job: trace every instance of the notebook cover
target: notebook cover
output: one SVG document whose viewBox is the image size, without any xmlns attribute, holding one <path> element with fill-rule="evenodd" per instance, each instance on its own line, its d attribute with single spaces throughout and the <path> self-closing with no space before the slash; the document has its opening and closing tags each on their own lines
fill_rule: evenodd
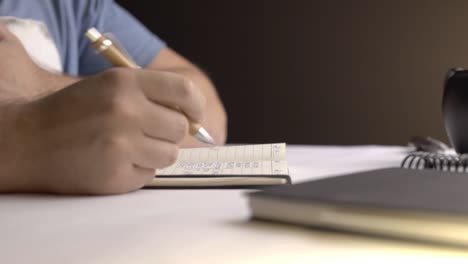
<svg viewBox="0 0 468 264">
<path fill-rule="evenodd" d="M 189 185 L 185 186 L 144 186 L 145 189 L 245 189 L 262 188 L 266 187 L 267 188 L 272 186 L 270 185 L 240 185 L 208 186 L 194 186 Z M 196 178 L 212 178 L 235 177 L 256 177 L 279 178 L 283 178 L 288 182 L 285 184 L 281 184 L 281 186 L 287 185 L 291 184 L 291 179 L 289 175 L 215 175 L 217 176 L 211 175 L 175 175 L 167 176 L 164 175 L 156 177 L 165 178 L 187 178 L 191 177 Z M 278 184 L 274 186 L 279 186 Z"/>
<path fill-rule="evenodd" d="M 249 195 L 303 201 L 321 202 L 330 204 L 380 208 L 426 211 L 433 213 L 458 214 L 464 215 L 468 214 L 468 174 L 451 172 L 445 172 L 429 170 L 414 170 L 399 168 L 390 168 L 350 174 L 301 183 L 294 185 L 269 187 L 263 191 L 250 193 Z"/>
</svg>

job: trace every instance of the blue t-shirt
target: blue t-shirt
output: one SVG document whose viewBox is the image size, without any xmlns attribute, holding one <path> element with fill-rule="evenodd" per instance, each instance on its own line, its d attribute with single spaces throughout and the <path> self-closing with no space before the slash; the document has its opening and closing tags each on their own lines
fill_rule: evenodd
<svg viewBox="0 0 468 264">
<path fill-rule="evenodd" d="M 100 31 L 112 33 L 137 63 L 142 66 L 148 65 L 166 44 L 147 29 L 129 13 L 112 0 L 0 0 L 0 16 L 9 16 L 40 21 L 46 24 L 53 38 L 59 52 L 64 72 L 73 75 L 88 75 L 97 73 L 112 66 L 96 53 L 84 35 L 89 28 L 94 27 Z"/>
</svg>

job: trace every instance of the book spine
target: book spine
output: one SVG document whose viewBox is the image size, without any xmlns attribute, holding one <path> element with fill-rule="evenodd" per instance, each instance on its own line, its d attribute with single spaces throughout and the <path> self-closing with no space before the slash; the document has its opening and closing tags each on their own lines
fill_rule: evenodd
<svg viewBox="0 0 468 264">
<path fill-rule="evenodd" d="M 401 165 L 402 168 L 413 169 L 428 169 L 444 171 L 459 172 L 468 172 L 468 156 L 464 155 L 447 155 L 434 153 L 422 152 L 415 152 L 406 156 L 402 162 Z"/>
</svg>

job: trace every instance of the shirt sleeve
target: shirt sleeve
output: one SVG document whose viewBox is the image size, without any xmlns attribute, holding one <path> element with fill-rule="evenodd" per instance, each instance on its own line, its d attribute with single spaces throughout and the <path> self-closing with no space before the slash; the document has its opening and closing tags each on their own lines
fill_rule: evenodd
<svg viewBox="0 0 468 264">
<path fill-rule="evenodd" d="M 138 65 L 144 67 L 150 64 L 157 55 L 166 45 L 163 41 L 150 31 L 127 11 L 112 0 L 89 0 L 87 5 L 83 10 L 80 16 L 82 35 L 88 29 L 92 27 L 96 28 L 102 33 L 111 33 L 125 49 Z M 97 73 L 113 66 L 96 53 L 87 38 L 80 38 L 79 49 L 79 75 L 89 75 Z"/>
</svg>

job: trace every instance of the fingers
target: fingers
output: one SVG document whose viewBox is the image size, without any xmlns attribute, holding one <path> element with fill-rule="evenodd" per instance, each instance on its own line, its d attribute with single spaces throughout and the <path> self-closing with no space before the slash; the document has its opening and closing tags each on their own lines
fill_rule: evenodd
<svg viewBox="0 0 468 264">
<path fill-rule="evenodd" d="M 143 92 L 149 100 L 166 106 L 172 108 L 177 108 L 185 114 L 186 114 L 188 118 L 196 122 L 201 122 L 203 117 L 205 102 L 204 96 L 202 94 L 194 85 L 191 81 L 177 74 L 168 72 L 144 71 L 138 71 L 139 78 L 138 79 L 140 87 L 142 87 Z"/>
<path fill-rule="evenodd" d="M 141 127 L 145 135 L 152 138 L 160 139 L 174 143 L 180 142 L 188 133 L 188 120 L 183 114 L 179 112 L 161 105 L 156 104 L 152 104 L 147 106 L 144 114 L 142 116 L 143 120 L 141 120 Z"/>
<path fill-rule="evenodd" d="M 142 136 L 135 140 L 134 145 L 134 150 L 132 154 L 132 162 L 139 167 L 149 169 L 157 169 L 167 167 L 174 163 L 176 161 L 178 153 L 178 149 L 177 145 L 163 140 L 147 138 L 147 137 Z"/>
<path fill-rule="evenodd" d="M 133 171 L 136 175 L 135 176 L 139 178 L 141 182 L 138 188 L 141 188 L 150 183 L 152 183 L 151 182 L 155 176 L 155 169 L 151 168 L 145 168 L 135 164 L 133 164 Z"/>
<path fill-rule="evenodd" d="M 146 135 L 150 137 L 162 139 L 171 142 L 179 142 L 187 135 L 189 119 L 195 122 L 201 122 L 203 118 L 205 99 L 201 92 L 196 89 L 191 82 L 177 74 L 173 73 L 141 70 L 113 69 L 100 76 L 104 76 L 104 80 L 114 89 L 107 89 L 110 91 L 108 97 L 115 97 L 115 100 L 111 99 L 112 105 L 111 110 L 123 108 L 128 109 L 120 112 L 133 113 L 131 118 L 136 117 L 140 121 L 139 129 Z"/>
</svg>

